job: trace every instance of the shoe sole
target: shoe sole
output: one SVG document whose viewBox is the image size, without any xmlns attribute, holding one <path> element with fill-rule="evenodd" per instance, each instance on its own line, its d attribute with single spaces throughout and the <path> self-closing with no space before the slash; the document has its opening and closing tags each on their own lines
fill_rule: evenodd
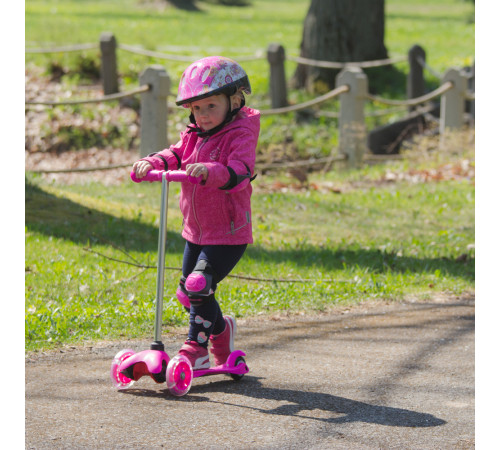
<svg viewBox="0 0 500 450">
<path fill-rule="evenodd" d="M 209 369 L 210 367 L 209 355 L 203 357 L 201 357 L 197 359 L 193 368 L 193 370 Z"/>
</svg>

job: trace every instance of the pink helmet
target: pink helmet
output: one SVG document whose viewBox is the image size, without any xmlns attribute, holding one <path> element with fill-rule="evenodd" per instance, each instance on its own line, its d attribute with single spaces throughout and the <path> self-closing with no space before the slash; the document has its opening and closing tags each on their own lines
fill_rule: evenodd
<svg viewBox="0 0 500 450">
<path fill-rule="evenodd" d="M 242 67 L 235 61 L 229 58 L 218 56 L 209 56 L 201 59 L 191 64 L 184 72 L 180 80 L 176 104 L 186 107 L 188 103 L 216 94 L 222 93 L 230 96 L 235 94 L 238 89 L 242 88 L 245 93 L 250 94 L 251 89 L 248 77 Z"/>
</svg>

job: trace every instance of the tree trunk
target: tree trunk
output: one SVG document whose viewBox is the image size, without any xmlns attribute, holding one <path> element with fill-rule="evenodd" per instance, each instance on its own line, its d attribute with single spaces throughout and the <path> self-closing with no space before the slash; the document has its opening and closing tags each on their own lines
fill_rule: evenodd
<svg viewBox="0 0 500 450">
<path fill-rule="evenodd" d="M 348 62 L 384 59 L 388 57 L 384 41 L 385 15 L 384 6 L 384 0 L 311 0 L 310 7 L 304 22 L 300 56 L 305 58 L 322 61 Z M 334 87 L 335 83 L 335 77 L 340 70 L 321 68 L 307 65 L 299 64 L 294 75 L 294 85 L 298 88 L 305 88 L 312 92 L 321 92 Z"/>
</svg>

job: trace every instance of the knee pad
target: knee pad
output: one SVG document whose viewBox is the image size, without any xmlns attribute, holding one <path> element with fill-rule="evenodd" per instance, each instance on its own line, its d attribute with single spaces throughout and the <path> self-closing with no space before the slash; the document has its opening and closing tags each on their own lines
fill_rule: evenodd
<svg viewBox="0 0 500 450">
<path fill-rule="evenodd" d="M 193 271 L 186 279 L 185 286 L 189 299 L 193 300 L 202 301 L 206 297 L 213 294 L 212 283 L 215 273 L 208 261 L 204 260 L 199 260 Z"/>
<path fill-rule="evenodd" d="M 176 292 L 176 296 L 179 302 L 189 311 L 190 307 L 190 301 L 187 290 L 186 291 L 185 284 L 186 279 L 185 277 L 181 277 L 179 285 Z"/>
</svg>

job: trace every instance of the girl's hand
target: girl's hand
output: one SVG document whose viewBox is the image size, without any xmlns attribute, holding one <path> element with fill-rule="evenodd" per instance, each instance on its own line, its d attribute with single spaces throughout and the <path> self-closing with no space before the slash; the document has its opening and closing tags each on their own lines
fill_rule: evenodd
<svg viewBox="0 0 500 450">
<path fill-rule="evenodd" d="M 191 176 L 196 177 L 202 176 L 203 181 L 207 181 L 206 180 L 208 176 L 208 170 L 206 166 L 204 164 L 200 163 L 195 163 L 197 164 L 190 164 L 186 166 L 186 174 Z"/>
<path fill-rule="evenodd" d="M 133 165 L 133 170 L 138 178 L 143 178 L 149 171 L 153 169 L 153 167 L 149 162 L 140 160 L 140 161 L 135 162 Z"/>
</svg>

